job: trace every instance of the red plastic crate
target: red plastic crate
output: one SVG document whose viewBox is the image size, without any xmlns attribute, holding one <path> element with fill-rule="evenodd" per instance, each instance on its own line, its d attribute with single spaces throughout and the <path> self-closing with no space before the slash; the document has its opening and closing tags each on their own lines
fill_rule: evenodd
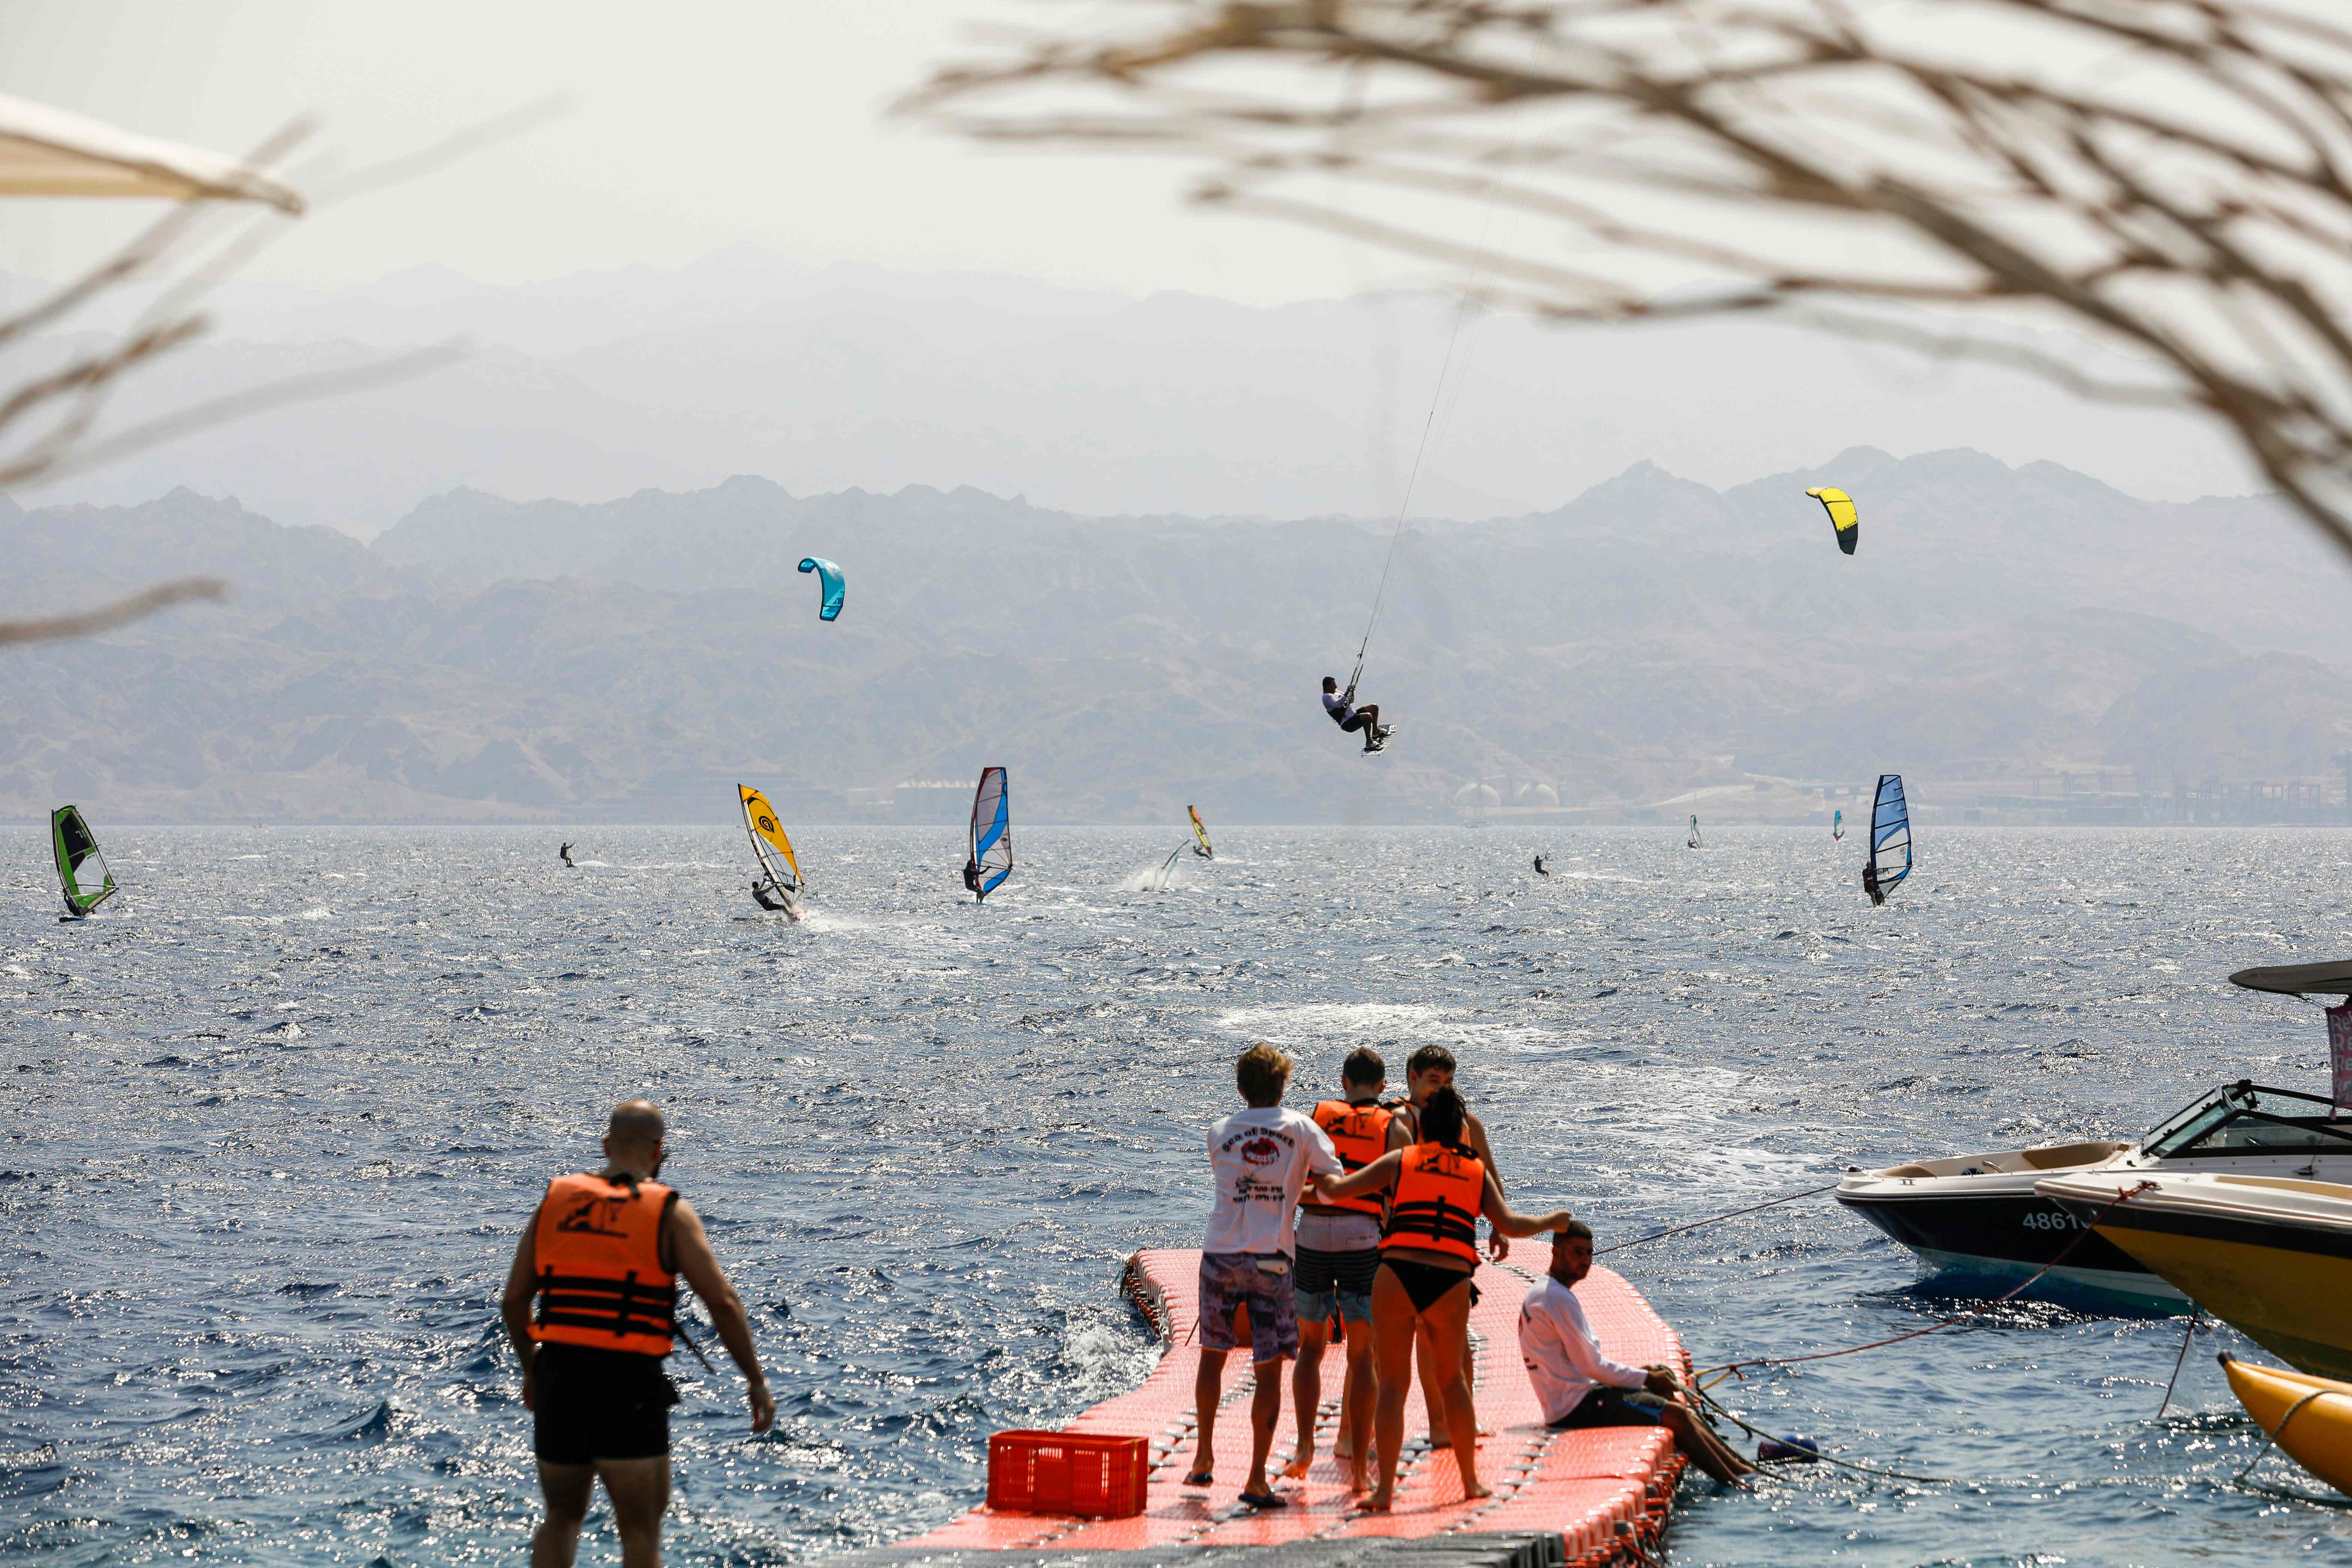
<svg viewBox="0 0 2352 1568">
<path fill-rule="evenodd" d="M 1147 1506 L 1150 1461 L 1147 1437 L 1015 1429 L 991 1436 L 986 1503 L 990 1510 L 1122 1519 L 1141 1514 Z"/>
</svg>

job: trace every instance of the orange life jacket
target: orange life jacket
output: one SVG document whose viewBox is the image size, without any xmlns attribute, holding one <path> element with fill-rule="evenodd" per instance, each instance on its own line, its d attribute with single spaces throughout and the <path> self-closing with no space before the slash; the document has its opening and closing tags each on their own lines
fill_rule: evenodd
<svg viewBox="0 0 2352 1568">
<path fill-rule="evenodd" d="M 1466 1146 L 1420 1142 L 1405 1148 L 1392 1199 L 1392 1208 L 1381 1247 L 1411 1247 L 1455 1255 L 1475 1265 L 1478 1261 L 1475 1224 L 1483 1205 L 1485 1166 Z"/>
<path fill-rule="evenodd" d="M 1393 1112 L 1374 1103 L 1355 1104 L 1339 1100 L 1323 1100 L 1315 1105 L 1312 1119 L 1329 1137 L 1347 1173 L 1352 1174 L 1380 1158 L 1386 1151 L 1388 1131 Z M 1324 1206 L 1378 1215 L 1384 1212 L 1382 1195 L 1374 1194 L 1342 1199 Z"/>
<path fill-rule="evenodd" d="M 534 1340 L 662 1356 L 671 1352 L 676 1276 L 661 1265 L 659 1244 L 662 1221 L 677 1194 L 656 1181 L 628 1183 L 589 1173 L 553 1179 L 541 1207 L 533 1244 L 540 1289 L 533 1331 Z"/>
</svg>

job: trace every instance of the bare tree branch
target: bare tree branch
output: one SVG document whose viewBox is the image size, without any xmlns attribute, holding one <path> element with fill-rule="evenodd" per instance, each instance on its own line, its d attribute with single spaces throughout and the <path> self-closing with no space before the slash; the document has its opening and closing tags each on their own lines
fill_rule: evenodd
<svg viewBox="0 0 2352 1568">
<path fill-rule="evenodd" d="M 1197 163 L 1196 199 L 1354 235 L 1408 255 L 1478 266 L 1486 296 L 1553 320 L 1661 318 L 1794 309 L 1837 331 L 2018 367 L 2099 402 L 2193 412 L 2221 423 L 2309 522 L 2352 559 L 2352 36 L 2330 0 L 1938 0 L 1937 5 L 1851 7 L 1836 0 L 1145 0 L 1121 37 L 1037 36 L 938 72 L 901 106 L 971 136 L 1141 151 Z M 2084 331 L 2148 366 L 2146 380 L 2093 374 L 2006 331 L 2036 319 Z M 1490 252 L 1464 239 L 1472 206 L 1523 214 L 1522 233 Z M 2004 331 L 1953 331 L 1903 317 L 1920 307 L 1993 317 Z M 1298 191 L 1303 180 L 1348 182 L 1372 193 L 1368 213 Z M 1480 130 L 1507 111 L 1513 146 Z"/>
<path fill-rule="evenodd" d="M 466 351 L 455 342 L 325 372 L 289 376 L 158 414 L 109 434 L 98 428 L 110 398 L 128 377 L 207 332 L 212 320 L 198 307 L 258 252 L 288 229 L 284 216 L 275 212 L 237 224 L 225 203 L 199 196 L 181 202 L 92 268 L 12 318 L 0 318 L 0 353 L 26 351 L 37 333 L 67 324 L 75 313 L 136 283 L 159 279 L 163 285 L 129 324 L 100 347 L 80 352 L 0 393 L 0 488 L 57 479 L 268 408 L 402 381 L 452 363 Z M 486 120 L 415 153 L 345 175 L 329 187 L 329 200 L 347 199 L 427 174 L 543 122 L 565 107 L 560 96 Z M 226 597 L 226 584 L 205 577 L 176 580 L 87 613 L 0 623 L 0 644 L 95 634 L 180 602 Z M 310 134 L 310 123 L 299 121 L 266 142 L 247 161 L 256 168 L 274 164 Z M 231 231 L 208 255 L 199 253 L 207 233 Z"/>
<path fill-rule="evenodd" d="M 230 595 L 229 584 L 217 578 L 198 576 L 172 580 L 89 611 L 59 616 L 0 621 L 0 644 L 84 637 L 109 630 L 175 605 L 196 600 L 224 601 Z"/>
</svg>

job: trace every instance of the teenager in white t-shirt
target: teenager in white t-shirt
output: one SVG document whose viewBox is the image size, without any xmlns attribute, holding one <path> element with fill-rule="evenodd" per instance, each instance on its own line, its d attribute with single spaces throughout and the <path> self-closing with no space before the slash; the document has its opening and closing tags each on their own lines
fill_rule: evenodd
<svg viewBox="0 0 2352 1568">
<path fill-rule="evenodd" d="M 1196 1378 L 1197 1451 L 1186 1485 L 1205 1486 L 1213 1479 L 1214 1420 L 1226 1354 L 1237 1347 L 1236 1318 L 1245 1308 L 1257 1377 L 1252 1404 L 1253 1464 L 1239 1500 L 1258 1510 L 1287 1506 L 1268 1482 L 1265 1470 L 1282 1403 L 1280 1363 L 1297 1354 L 1298 1338 L 1293 1305 L 1294 1215 L 1310 1175 L 1339 1175 L 1344 1168 L 1327 1135 L 1311 1119 L 1280 1105 L 1294 1064 L 1284 1053 L 1263 1042 L 1244 1052 L 1236 1062 L 1236 1083 L 1247 1108 L 1215 1122 L 1206 1141 L 1214 1188 L 1200 1277 L 1200 1365 Z"/>
</svg>

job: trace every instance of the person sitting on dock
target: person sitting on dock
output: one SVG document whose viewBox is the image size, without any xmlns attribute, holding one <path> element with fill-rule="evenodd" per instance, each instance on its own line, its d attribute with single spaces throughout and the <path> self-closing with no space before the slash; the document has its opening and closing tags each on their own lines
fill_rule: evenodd
<svg viewBox="0 0 2352 1568">
<path fill-rule="evenodd" d="M 1299 1338 L 1294 1310 L 1293 1269 L 1297 1247 L 1294 1218 L 1308 1178 L 1338 1176 L 1344 1168 L 1328 1138 L 1314 1120 L 1280 1105 L 1294 1063 L 1270 1044 L 1259 1043 L 1244 1051 L 1235 1063 L 1236 1085 L 1247 1107 L 1215 1122 L 1206 1142 L 1215 1187 L 1199 1280 L 1201 1357 L 1194 1387 L 1198 1446 L 1186 1486 L 1208 1486 L 1213 1479 L 1214 1427 L 1226 1355 L 1238 1346 L 1237 1318 L 1248 1325 L 1255 1378 L 1252 1406 L 1252 1465 L 1239 1500 L 1254 1509 L 1285 1508 L 1288 1500 L 1274 1491 L 1265 1472 L 1279 1415 L 1282 1389 L 1281 1362 L 1298 1354 Z"/>
<path fill-rule="evenodd" d="M 1458 1063 L 1446 1047 L 1430 1043 L 1416 1049 L 1407 1062 L 1406 1098 L 1388 1105 L 1395 1114 L 1390 1125 L 1388 1147 L 1401 1150 L 1419 1141 L 1414 1123 L 1418 1110 L 1438 1089 L 1453 1087 Z M 1422 1329 L 1417 1357 L 1433 1448 L 1449 1447 L 1452 1436 L 1444 1416 L 1444 1401 L 1431 1374 L 1433 1363 L 1428 1328 Z M 1465 1142 L 1494 1177 L 1498 1190 L 1507 1194 L 1480 1118 L 1465 1110 Z M 1466 1314 L 1457 1357 L 1467 1398 L 1470 1361 Z M 1490 1236 L 1491 1257 L 1498 1263 L 1508 1257 L 1508 1239 L 1498 1231 Z"/>
<path fill-rule="evenodd" d="M 1604 1353 L 1572 1289 L 1589 1274 L 1593 1262 L 1593 1236 L 1588 1225 L 1575 1221 L 1554 1232 L 1548 1276 L 1530 1289 L 1520 1310 L 1519 1336 L 1522 1357 L 1548 1425 L 1558 1429 L 1663 1424 L 1672 1432 L 1679 1451 L 1719 1481 L 1737 1486 L 1755 1468 L 1713 1432 L 1684 1395 L 1673 1369 L 1662 1364 L 1639 1369 L 1618 1363 Z M 1627 1394 L 1643 1390 L 1659 1404 L 1635 1403 Z"/>
<path fill-rule="evenodd" d="M 1301 1347 L 1293 1374 L 1293 1401 L 1299 1441 L 1285 1477 L 1303 1479 L 1312 1465 L 1321 1393 L 1320 1368 L 1333 1316 L 1344 1322 L 1345 1369 L 1335 1451 L 1348 1460 L 1352 1491 L 1369 1489 L 1374 1386 L 1370 1296 L 1379 1260 L 1382 1206 L 1378 1197 L 1354 1198 L 1336 1205 L 1315 1202 L 1310 1194 L 1298 1218 L 1295 1303 Z M 1312 1117 L 1331 1141 L 1346 1171 L 1361 1170 L 1384 1153 L 1393 1113 L 1378 1103 L 1385 1083 L 1385 1063 L 1377 1051 L 1361 1046 L 1348 1055 L 1341 1070 L 1342 1099 L 1318 1102 Z"/>
<path fill-rule="evenodd" d="M 1393 1201 L 1373 1288 L 1372 1310 L 1378 1388 L 1375 1426 L 1379 1468 L 1374 1489 L 1361 1506 L 1370 1512 L 1391 1510 L 1403 1440 L 1404 1411 L 1418 1329 L 1427 1323 L 1433 1364 L 1424 1381 L 1443 1396 L 1447 1431 L 1459 1436 L 1453 1448 L 1465 1500 L 1492 1495 L 1476 1475 L 1475 1409 L 1463 1355 L 1473 1294 L 1471 1278 L 1478 1264 L 1475 1221 L 1482 1212 L 1497 1232 L 1523 1237 L 1571 1224 L 1567 1209 L 1534 1217 L 1512 1210 L 1486 1164 L 1463 1142 L 1466 1116 L 1460 1096 L 1449 1086 L 1432 1092 L 1417 1116 L 1419 1140 L 1410 1148 L 1392 1150 L 1362 1170 L 1338 1179 L 1318 1176 L 1314 1184 L 1317 1202 L 1336 1205 L 1350 1197 L 1393 1191 Z"/>
</svg>

